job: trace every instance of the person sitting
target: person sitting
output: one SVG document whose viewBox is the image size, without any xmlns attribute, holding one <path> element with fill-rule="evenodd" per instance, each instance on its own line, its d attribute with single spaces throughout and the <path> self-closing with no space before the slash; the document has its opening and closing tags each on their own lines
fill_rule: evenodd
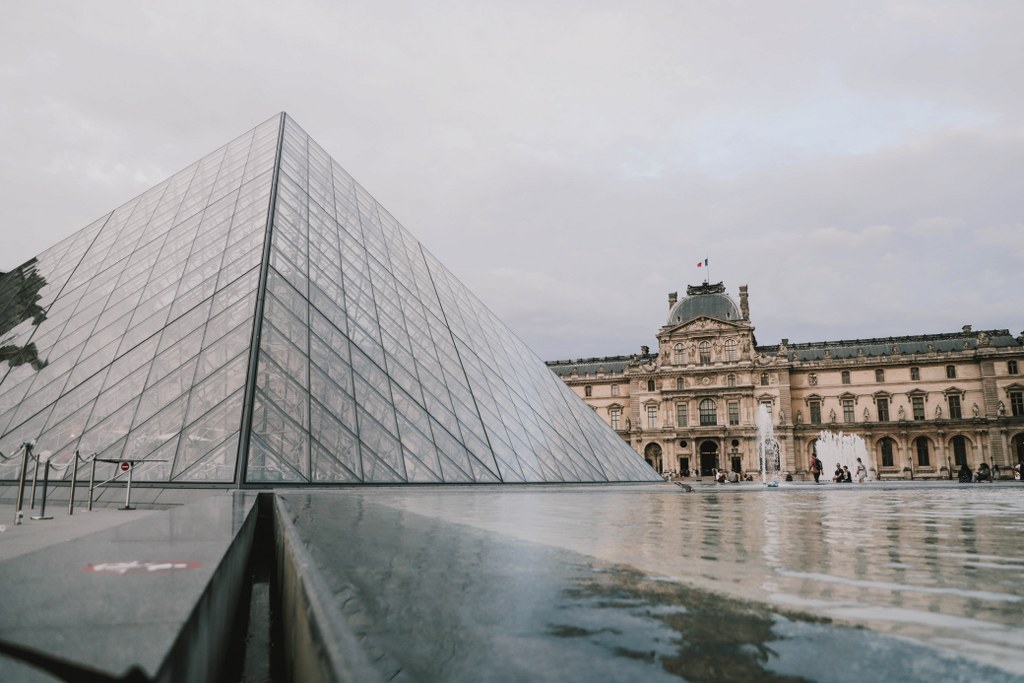
<svg viewBox="0 0 1024 683">
<path fill-rule="evenodd" d="M 843 472 L 842 467 L 838 462 L 834 473 L 833 482 L 839 483 L 844 480 L 844 476 Z"/>
<path fill-rule="evenodd" d="M 962 464 L 958 473 L 958 479 L 960 483 L 971 483 L 973 479 L 973 475 L 972 471 L 969 467 L 966 462 Z"/>
<path fill-rule="evenodd" d="M 992 481 L 991 471 L 987 463 L 983 462 L 979 465 L 976 475 L 976 481 L 980 482 L 987 481 Z"/>
<path fill-rule="evenodd" d="M 845 464 L 843 467 L 843 477 L 842 481 L 845 483 L 852 483 L 853 479 L 852 478 L 852 474 L 849 469 Z"/>
<path fill-rule="evenodd" d="M 726 472 L 719 470 L 716 474 L 715 478 L 718 483 L 726 483 L 727 479 L 726 478 Z"/>
</svg>

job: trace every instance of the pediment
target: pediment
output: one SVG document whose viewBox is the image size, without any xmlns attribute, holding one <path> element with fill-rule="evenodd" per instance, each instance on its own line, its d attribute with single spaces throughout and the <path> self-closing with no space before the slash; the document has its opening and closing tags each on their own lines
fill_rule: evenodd
<svg viewBox="0 0 1024 683">
<path fill-rule="evenodd" d="M 706 316 L 702 316 L 675 326 L 666 326 L 662 331 L 661 336 L 667 335 L 672 336 L 681 335 L 690 336 L 701 333 L 711 333 L 748 331 L 750 326 L 737 322 L 725 321 Z"/>
</svg>

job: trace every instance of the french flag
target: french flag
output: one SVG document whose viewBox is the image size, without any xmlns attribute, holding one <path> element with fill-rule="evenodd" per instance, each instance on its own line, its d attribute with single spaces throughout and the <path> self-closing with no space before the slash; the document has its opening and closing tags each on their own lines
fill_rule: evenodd
<svg viewBox="0 0 1024 683">
<path fill-rule="evenodd" d="M 708 259 L 706 258 L 702 261 L 697 263 L 697 267 L 704 267 L 708 265 Z"/>
</svg>

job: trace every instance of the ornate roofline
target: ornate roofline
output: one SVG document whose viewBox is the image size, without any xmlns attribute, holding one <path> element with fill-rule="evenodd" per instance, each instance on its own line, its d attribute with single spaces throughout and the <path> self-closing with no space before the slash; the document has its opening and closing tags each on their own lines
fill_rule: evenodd
<svg viewBox="0 0 1024 683">
<path fill-rule="evenodd" d="M 726 289 L 723 281 L 712 285 L 706 282 L 699 285 L 687 285 L 686 294 L 689 296 L 711 294 L 726 294 Z"/>
<path fill-rule="evenodd" d="M 914 342 L 946 341 L 969 338 L 974 339 L 984 332 L 991 337 L 1012 337 L 1008 329 L 1000 330 L 978 330 L 967 332 L 943 333 L 923 335 L 915 335 L 846 340 L 797 343 L 785 343 L 786 347 L 791 350 L 801 350 L 843 347 Z M 757 352 L 776 352 L 780 345 L 758 346 Z"/>
</svg>

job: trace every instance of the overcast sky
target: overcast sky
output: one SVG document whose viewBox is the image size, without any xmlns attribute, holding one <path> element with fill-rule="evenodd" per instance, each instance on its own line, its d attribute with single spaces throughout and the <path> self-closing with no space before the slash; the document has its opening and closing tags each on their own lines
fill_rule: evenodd
<svg viewBox="0 0 1024 683">
<path fill-rule="evenodd" d="M 995 328 L 1024 329 L 1020 277 L 1024 251 L 1024 51 L 1020 46 L 1024 1 L 647 1 L 364 2 L 176 0 L 172 3 L 2 0 L 0 28 L 0 271 L 12 268 L 272 115 L 284 109 L 541 356 L 546 359 L 628 354 L 653 341 L 667 314 L 667 294 L 704 279 L 695 263 L 709 257 L 711 281 L 723 281 L 732 297 L 747 283 L 758 343 L 801 342 Z"/>
</svg>

